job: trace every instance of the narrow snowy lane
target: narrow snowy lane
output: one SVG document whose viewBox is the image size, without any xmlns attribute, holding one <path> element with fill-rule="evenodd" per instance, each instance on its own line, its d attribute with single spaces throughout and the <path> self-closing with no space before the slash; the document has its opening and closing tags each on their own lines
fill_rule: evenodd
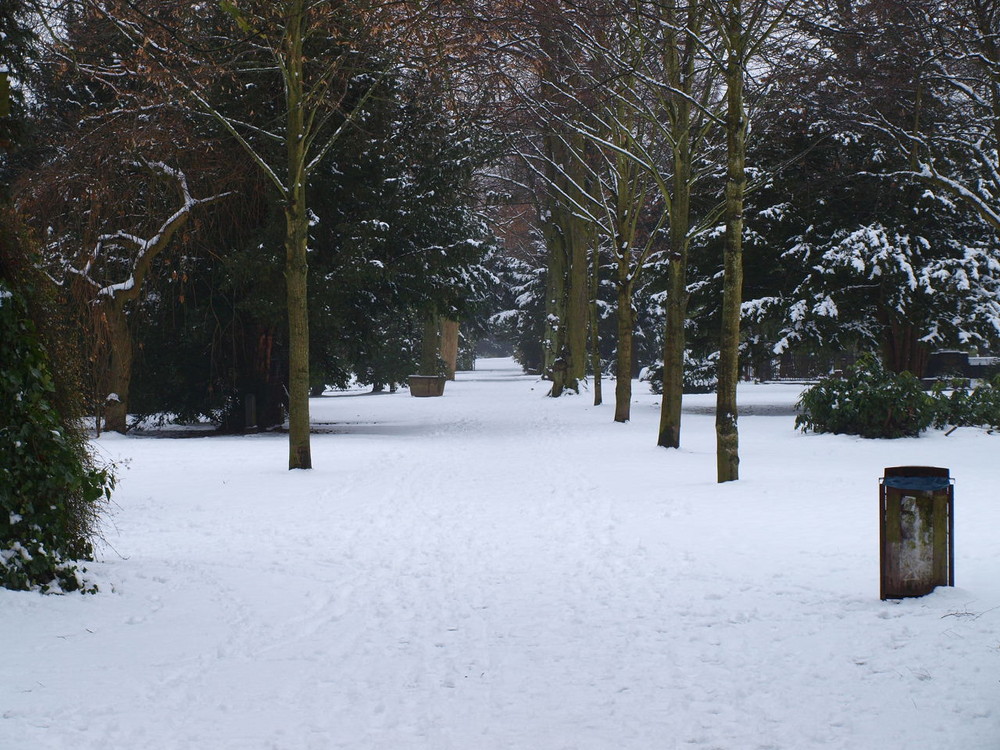
<svg viewBox="0 0 1000 750">
<path fill-rule="evenodd" d="M 100 449 L 128 462 L 99 563 L 89 566 L 102 594 L 52 597 L 0 591 L 0 748 L 68 750 L 151 749 L 608 750 L 670 750 L 1000 748 L 1000 543 L 993 463 L 1000 437 L 969 429 L 899 442 L 796 434 L 788 414 L 798 392 L 793 386 L 747 386 L 740 396 L 754 415 L 741 419 L 742 481 L 715 485 L 711 396 L 690 398 L 682 451 L 655 448 L 656 398 L 637 383 L 632 423 L 613 424 L 611 406 L 590 407 L 590 395 L 545 399 L 546 385 L 503 360 L 488 360 L 448 385 L 443 399 L 337 392 L 313 400 L 315 471 L 288 473 L 284 435 L 174 439 L 102 437 Z M 958 481 L 957 588 L 898 603 L 878 601 L 877 480 L 885 466 L 908 463 L 950 466 Z"/>
</svg>

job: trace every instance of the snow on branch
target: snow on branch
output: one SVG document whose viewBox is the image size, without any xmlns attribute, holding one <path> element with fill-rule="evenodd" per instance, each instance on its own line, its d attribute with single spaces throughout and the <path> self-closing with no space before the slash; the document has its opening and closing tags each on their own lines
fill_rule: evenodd
<svg viewBox="0 0 1000 750">
<path fill-rule="evenodd" d="M 160 161 L 138 164 L 157 175 L 175 183 L 181 198 L 181 205 L 147 238 L 122 230 L 99 236 L 87 262 L 82 268 L 67 267 L 65 272 L 81 277 L 96 289 L 95 300 L 110 299 L 125 302 L 137 298 L 142 284 L 154 260 L 169 244 L 175 234 L 187 221 L 195 208 L 218 200 L 230 194 L 229 192 L 219 193 L 206 198 L 194 198 L 191 194 L 185 173 Z M 129 275 L 122 281 L 105 285 L 98 283 L 91 275 L 95 262 L 104 255 L 106 250 L 113 247 L 123 248 L 132 247 L 135 252 Z"/>
</svg>

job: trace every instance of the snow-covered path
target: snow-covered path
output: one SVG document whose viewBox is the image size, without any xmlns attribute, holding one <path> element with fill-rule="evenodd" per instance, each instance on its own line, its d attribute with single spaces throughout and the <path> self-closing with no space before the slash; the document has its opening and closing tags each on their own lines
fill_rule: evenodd
<svg viewBox="0 0 1000 750">
<path fill-rule="evenodd" d="M 545 399 L 545 386 L 504 360 L 485 360 L 433 400 L 352 392 L 313 399 L 313 472 L 287 472 L 284 435 L 179 439 L 101 437 L 100 449 L 128 460 L 102 561 L 90 567 L 103 592 L 96 596 L 49 597 L 0 591 L 0 748 L 88 750 L 97 748 L 482 750 L 645 749 L 1000 748 L 1000 548 L 996 436 L 969 429 L 912 440 L 876 441 L 795 433 L 787 411 L 800 389 L 787 385 L 745 386 L 740 398 L 755 415 L 741 419 L 742 480 L 723 486 L 714 483 L 713 396 L 689 397 L 681 452 L 655 448 L 656 398 L 637 385 L 632 423 L 613 424 L 611 406 L 589 407 L 589 396 Z M 877 482 L 883 467 L 898 464 L 943 464 L 957 477 L 957 588 L 898 603 L 878 601 Z"/>
</svg>

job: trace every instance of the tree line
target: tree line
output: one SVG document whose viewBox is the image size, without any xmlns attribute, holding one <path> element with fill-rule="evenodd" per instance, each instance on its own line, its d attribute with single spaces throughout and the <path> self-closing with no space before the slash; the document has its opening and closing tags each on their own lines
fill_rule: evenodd
<svg viewBox="0 0 1000 750">
<path fill-rule="evenodd" d="M 590 345 L 622 375 L 658 361 L 657 387 L 662 393 L 659 445 L 680 446 L 682 393 L 705 386 L 717 392 L 718 479 L 738 477 L 735 383 L 740 376 L 766 377 L 778 355 L 878 352 L 889 369 L 923 374 L 931 350 L 951 346 L 994 352 L 998 331 L 996 195 L 1000 5 L 982 0 L 935 2 L 890 0 L 818 2 L 706 2 L 536 3 L 525 10 L 518 45 L 537 66 L 531 76 L 516 71 L 511 85 L 530 118 L 505 174 L 529 209 L 521 214 L 522 252 L 506 260 L 519 300 L 502 318 L 519 339 L 525 361 L 552 378 L 554 395 L 587 377 L 581 330 L 591 330 Z M 631 379 L 618 377 L 615 420 L 628 420 Z"/>
<path fill-rule="evenodd" d="M 231 430 L 244 428 L 246 395 L 253 394 L 262 427 L 289 420 L 289 467 L 309 468 L 309 394 L 353 379 L 381 388 L 403 383 L 443 320 L 461 321 L 468 342 L 488 336 L 512 342 L 523 365 L 551 380 L 551 396 L 578 391 L 586 380 L 599 404 L 604 373 L 615 372 L 615 421 L 628 422 L 633 374 L 651 365 L 662 397 L 658 445 L 680 447 L 682 395 L 698 386 L 717 390 L 718 481 L 738 479 L 737 380 L 767 374 L 780 353 L 878 352 L 889 369 L 921 374 L 932 349 L 957 345 L 989 353 L 999 337 L 1000 3 L 987 0 L 379 0 L 323 1 L 19 0 L 7 18 L 13 106 L 0 137 L 17 146 L 0 164 L 8 203 L 30 230 L 38 261 L 82 333 L 89 407 L 106 429 L 126 430 L 128 414 L 209 415 Z"/>
</svg>

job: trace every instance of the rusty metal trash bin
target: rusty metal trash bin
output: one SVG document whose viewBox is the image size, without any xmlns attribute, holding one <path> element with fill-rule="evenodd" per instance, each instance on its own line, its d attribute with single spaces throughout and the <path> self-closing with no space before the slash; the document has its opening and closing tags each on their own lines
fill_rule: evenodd
<svg viewBox="0 0 1000 750">
<path fill-rule="evenodd" d="M 954 586 L 954 483 L 947 468 L 916 466 L 887 467 L 880 481 L 881 600 L 925 596 L 937 586 Z"/>
</svg>

